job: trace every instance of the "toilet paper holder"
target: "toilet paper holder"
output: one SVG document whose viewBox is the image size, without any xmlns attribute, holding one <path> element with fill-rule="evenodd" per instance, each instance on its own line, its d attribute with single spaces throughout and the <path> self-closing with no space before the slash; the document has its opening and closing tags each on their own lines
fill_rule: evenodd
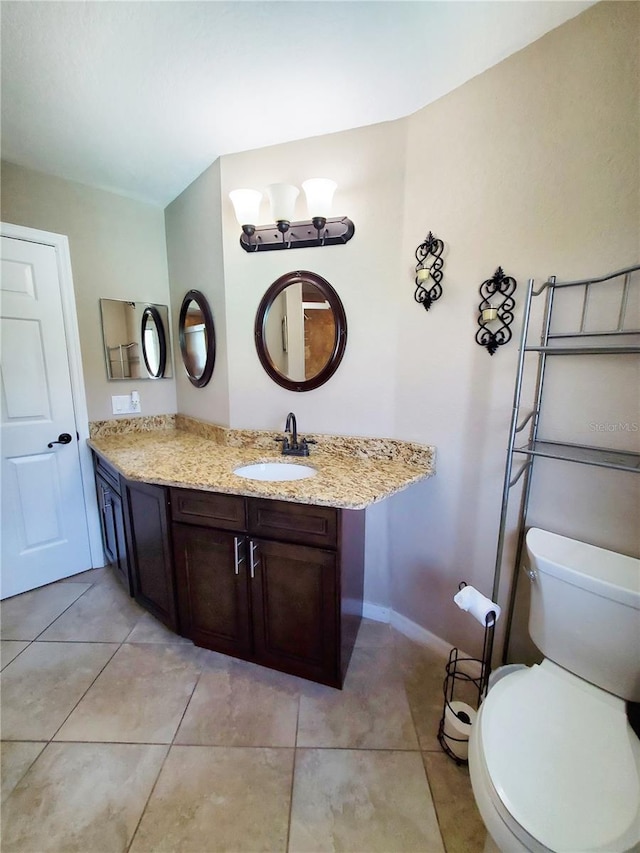
<svg viewBox="0 0 640 853">
<path fill-rule="evenodd" d="M 486 614 L 482 654 L 481 658 L 472 658 L 456 647 L 451 650 L 445 669 L 445 676 L 443 684 L 444 702 L 437 737 L 443 751 L 459 765 L 466 765 L 468 761 L 468 742 L 470 733 L 477 711 L 488 689 L 496 619 L 496 613 L 492 610 Z M 464 581 L 459 584 L 459 590 L 467 586 Z"/>
</svg>

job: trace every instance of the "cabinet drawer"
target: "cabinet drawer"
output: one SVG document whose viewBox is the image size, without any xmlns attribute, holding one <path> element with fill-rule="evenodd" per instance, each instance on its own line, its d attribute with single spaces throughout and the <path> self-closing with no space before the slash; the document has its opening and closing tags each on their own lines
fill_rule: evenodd
<svg viewBox="0 0 640 853">
<path fill-rule="evenodd" d="M 120 477 L 117 471 L 100 456 L 96 454 L 95 457 L 95 470 L 106 482 L 114 488 L 118 495 L 121 495 Z"/>
<path fill-rule="evenodd" d="M 288 542 L 313 545 L 328 548 L 335 548 L 337 541 L 337 510 L 332 508 L 261 499 L 250 499 L 248 503 L 249 509 L 249 530 L 252 535 Z"/>
<path fill-rule="evenodd" d="M 197 490 L 171 488 L 172 520 L 177 521 L 228 530 L 241 531 L 246 531 L 246 519 L 245 500 L 242 496 L 221 494 Z"/>
</svg>

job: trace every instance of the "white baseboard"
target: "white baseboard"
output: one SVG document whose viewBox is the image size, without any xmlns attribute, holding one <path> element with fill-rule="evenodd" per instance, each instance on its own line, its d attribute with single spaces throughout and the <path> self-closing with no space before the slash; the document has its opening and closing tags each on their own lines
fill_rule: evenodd
<svg viewBox="0 0 640 853">
<path fill-rule="evenodd" d="M 392 610 L 390 622 L 393 627 L 408 638 L 427 647 L 447 659 L 452 648 L 451 644 L 404 616 Z"/>
<path fill-rule="evenodd" d="M 364 618 L 384 623 L 389 623 L 391 610 L 389 608 L 363 601 L 362 606 L 362 614 Z"/>
<path fill-rule="evenodd" d="M 427 647 L 443 657 L 448 657 L 452 647 L 451 645 L 423 627 L 389 608 L 363 601 L 363 617 L 376 621 L 391 624 L 391 626 L 410 639 Z"/>
</svg>

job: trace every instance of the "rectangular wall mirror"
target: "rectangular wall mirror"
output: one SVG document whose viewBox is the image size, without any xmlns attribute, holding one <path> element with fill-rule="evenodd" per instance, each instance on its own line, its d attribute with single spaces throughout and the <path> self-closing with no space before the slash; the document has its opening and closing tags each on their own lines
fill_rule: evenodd
<svg viewBox="0 0 640 853">
<path fill-rule="evenodd" d="M 172 365 L 170 337 L 169 311 L 166 305 L 110 299 L 100 299 L 101 318 L 107 376 L 109 380 L 172 378 Z"/>
</svg>

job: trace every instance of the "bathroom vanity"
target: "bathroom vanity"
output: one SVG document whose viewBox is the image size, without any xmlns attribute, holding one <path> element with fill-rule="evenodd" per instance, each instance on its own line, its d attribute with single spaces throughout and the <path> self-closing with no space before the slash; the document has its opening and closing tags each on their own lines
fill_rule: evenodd
<svg viewBox="0 0 640 853">
<path fill-rule="evenodd" d="M 193 436 L 182 435 L 176 430 L 135 438 L 127 436 L 91 441 L 106 557 L 130 594 L 170 629 L 192 640 L 197 645 L 336 687 L 341 688 L 361 619 L 363 598 L 365 507 L 373 499 L 353 496 L 363 489 L 363 471 L 368 473 L 372 492 L 381 492 L 383 475 L 390 493 L 405 485 L 410 474 L 418 480 L 428 475 L 426 464 L 414 465 L 336 459 L 331 467 L 321 452 L 308 461 L 318 468 L 316 477 L 294 483 L 262 483 L 237 477 L 233 471 L 238 462 L 255 459 L 259 450 L 225 446 Z M 319 501 L 346 504 L 341 506 L 322 505 Z M 353 463 L 361 477 L 354 479 Z M 352 481 L 351 495 L 344 483 Z M 201 464 L 192 464 L 196 453 Z"/>
<path fill-rule="evenodd" d="M 122 502 L 120 478 L 117 472 L 99 456 L 94 453 L 94 465 L 97 495 L 105 557 L 128 592 L 132 595 L 127 547 L 126 542 L 124 522 L 125 517 Z"/>
</svg>

